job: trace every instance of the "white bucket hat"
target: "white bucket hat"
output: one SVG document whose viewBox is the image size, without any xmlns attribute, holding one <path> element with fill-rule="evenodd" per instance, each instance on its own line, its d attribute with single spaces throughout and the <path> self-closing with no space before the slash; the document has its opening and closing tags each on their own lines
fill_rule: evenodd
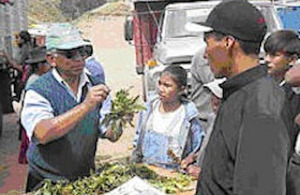
<svg viewBox="0 0 300 195">
<path fill-rule="evenodd" d="M 219 85 L 223 83 L 226 79 L 227 78 L 223 78 L 219 79 L 215 79 L 211 82 L 203 85 L 205 86 L 203 87 L 206 87 L 217 97 L 221 99 L 223 96 L 223 91 L 221 87 Z"/>
<path fill-rule="evenodd" d="M 51 27 L 46 37 L 46 47 L 48 51 L 53 49 L 68 50 L 75 49 L 83 46 L 90 45 L 91 45 L 91 43 L 83 40 L 79 31 L 76 27 L 73 26 L 69 23 L 58 23 L 51 26 Z"/>
</svg>

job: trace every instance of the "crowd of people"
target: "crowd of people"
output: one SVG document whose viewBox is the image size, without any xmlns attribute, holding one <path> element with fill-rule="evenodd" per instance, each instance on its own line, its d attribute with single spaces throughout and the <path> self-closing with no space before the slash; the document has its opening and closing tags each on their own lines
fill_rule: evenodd
<svg viewBox="0 0 300 195">
<path fill-rule="evenodd" d="M 287 70 L 297 68 L 295 64 L 300 55 L 300 41 L 298 33 L 288 30 L 282 30 L 271 34 L 264 43 L 265 55 L 265 64 L 260 64 L 259 56 L 261 45 L 266 34 L 267 28 L 264 18 L 254 6 L 244 1 L 229 1 L 221 3 L 214 8 L 203 25 L 209 27 L 210 31 L 205 33 L 204 39 L 207 44 L 204 57 L 206 58 L 215 78 L 227 78 L 220 86 L 223 90 L 223 96 L 210 138 L 205 150 L 205 154 L 197 186 L 197 194 L 299 194 L 299 165 L 296 153 L 293 156 L 296 137 L 299 128 L 294 121 L 296 115 L 299 111 L 299 95 L 284 78 Z M 294 68 L 290 69 L 293 64 Z"/>
<path fill-rule="evenodd" d="M 282 30 L 271 33 L 263 43 L 267 30 L 265 19 L 256 7 L 245 1 L 223 1 L 212 10 L 205 22 L 199 24 L 207 27 L 204 37 L 206 48 L 196 53 L 192 62 L 192 92 L 190 100 L 186 95 L 187 87 L 187 72 L 182 67 L 175 65 L 168 66 L 161 72 L 157 85 L 157 94 L 146 102 L 146 109 L 139 113 L 133 145 L 132 162 L 145 163 L 186 173 L 198 179 L 196 190 L 196 194 L 203 195 L 243 194 L 248 195 L 300 195 L 300 137 L 298 133 L 300 122 L 300 66 L 298 66 L 300 55 L 300 35 L 292 30 Z M 106 114 L 110 112 L 111 104 L 110 89 L 105 83 L 104 67 L 93 57 L 93 47 L 90 41 L 84 40 L 78 30 L 68 23 L 53 25 L 46 38 L 46 47 L 31 47 L 29 32 L 21 32 L 18 37 L 20 52 L 18 59 L 12 59 L 7 54 L 7 60 L 11 67 L 21 72 L 20 80 L 22 84 L 17 89 L 18 111 L 20 118 L 20 129 L 21 141 L 19 163 L 28 163 L 28 173 L 26 192 L 31 192 L 40 187 L 44 179 L 49 179 L 54 182 L 61 180 L 73 181 L 80 177 L 89 175 L 91 170 L 95 169 L 95 155 L 98 138 L 103 138 L 114 142 L 119 139 L 123 131 L 121 123 L 117 131 L 112 131 L 110 124 L 106 126 L 101 123 Z M 262 44 L 265 52 L 264 64 L 260 63 L 259 57 Z"/>
</svg>

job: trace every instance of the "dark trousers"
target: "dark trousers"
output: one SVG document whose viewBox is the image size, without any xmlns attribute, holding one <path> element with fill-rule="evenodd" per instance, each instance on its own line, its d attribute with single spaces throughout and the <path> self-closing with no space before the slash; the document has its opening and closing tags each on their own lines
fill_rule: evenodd
<svg viewBox="0 0 300 195">
<path fill-rule="evenodd" d="M 29 171 L 27 178 L 26 190 L 24 191 L 27 193 L 35 191 L 39 188 L 43 186 L 42 185 L 43 179 L 37 177 L 30 172 Z"/>
</svg>

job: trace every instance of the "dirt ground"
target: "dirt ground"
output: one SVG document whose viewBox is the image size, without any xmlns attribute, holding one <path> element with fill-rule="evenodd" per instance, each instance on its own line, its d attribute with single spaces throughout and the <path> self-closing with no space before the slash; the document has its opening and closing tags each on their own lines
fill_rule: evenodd
<svg viewBox="0 0 300 195">
<path fill-rule="evenodd" d="M 93 21 L 87 25 L 83 25 L 81 30 L 83 31 L 87 38 L 91 40 L 95 48 L 95 57 L 101 62 L 104 67 L 108 86 L 112 89 L 112 96 L 118 89 L 125 88 L 131 86 L 135 87 L 131 90 L 132 95 L 141 95 L 141 79 L 135 72 L 134 46 L 128 44 L 124 41 L 123 34 L 123 26 L 125 19 L 124 17 L 113 17 L 108 16 L 104 17 L 98 17 Z M 27 166 L 18 164 L 17 162 L 19 149 L 18 132 L 17 118 L 16 114 L 9 114 L 4 116 L 4 131 L 2 136 L 0 139 L 0 194 L 22 194 L 26 179 Z M 104 160 L 108 160 L 130 155 L 130 148 L 135 130 L 133 128 L 129 128 L 124 131 L 123 137 L 117 142 L 115 143 L 100 139 L 98 143 L 97 155 L 97 159 Z"/>
</svg>

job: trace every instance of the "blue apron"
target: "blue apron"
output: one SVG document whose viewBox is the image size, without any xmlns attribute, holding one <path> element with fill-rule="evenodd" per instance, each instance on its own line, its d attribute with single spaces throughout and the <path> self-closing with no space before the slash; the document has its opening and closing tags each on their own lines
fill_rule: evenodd
<svg viewBox="0 0 300 195">
<path fill-rule="evenodd" d="M 174 154 L 178 149 L 179 145 L 175 146 L 172 144 L 176 138 L 160 133 L 157 132 L 153 130 L 153 117 L 150 117 L 152 118 L 148 121 L 143 139 L 142 146 L 143 161 L 149 164 L 152 164 L 167 168 L 178 168 L 179 164 L 175 162 L 174 163 L 174 159 L 168 155 L 168 150 L 172 150 Z M 180 116 L 180 111 L 174 118 L 167 129 L 167 132 L 171 132 L 175 127 L 177 121 Z M 179 160 L 181 160 L 181 156 L 178 156 Z"/>
</svg>

